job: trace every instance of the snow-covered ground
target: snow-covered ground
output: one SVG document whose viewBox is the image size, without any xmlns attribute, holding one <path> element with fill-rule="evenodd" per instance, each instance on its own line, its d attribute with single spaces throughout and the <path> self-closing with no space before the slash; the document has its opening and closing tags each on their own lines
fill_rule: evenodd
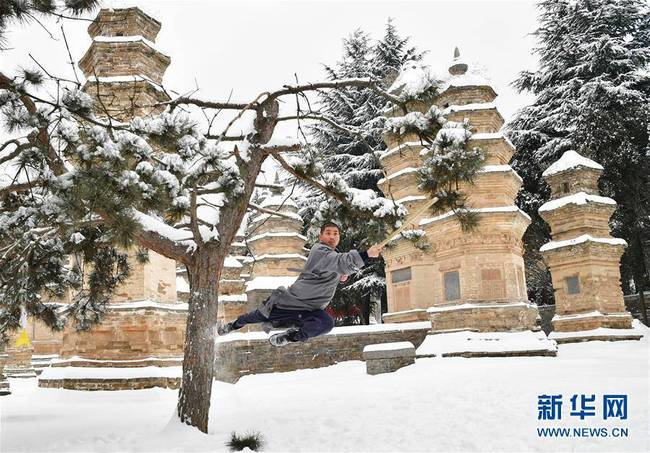
<svg viewBox="0 0 650 453">
<path fill-rule="evenodd" d="M 558 357 L 476 358 L 426 358 L 394 373 L 374 376 L 366 375 L 364 362 L 352 361 L 325 368 L 284 373 L 247 376 L 234 385 L 214 382 L 209 435 L 169 421 L 176 402 L 177 391 L 160 389 L 114 392 L 87 392 L 37 388 L 35 379 L 11 379 L 12 395 L 0 398 L 0 452 L 61 451 L 67 452 L 110 451 L 164 452 L 227 451 L 225 443 L 231 432 L 260 431 L 267 440 L 265 451 L 607 451 L 649 451 L 649 343 L 647 335 L 642 341 L 594 342 L 559 345 Z M 539 438 L 537 427 L 608 427 L 628 428 L 628 438 Z M 628 415 L 626 420 L 602 418 L 602 394 L 628 394 Z M 563 402 L 561 421 L 538 420 L 538 396 L 542 394 L 561 394 Z M 596 416 L 583 420 L 570 414 L 572 394 L 596 395 Z"/>
</svg>

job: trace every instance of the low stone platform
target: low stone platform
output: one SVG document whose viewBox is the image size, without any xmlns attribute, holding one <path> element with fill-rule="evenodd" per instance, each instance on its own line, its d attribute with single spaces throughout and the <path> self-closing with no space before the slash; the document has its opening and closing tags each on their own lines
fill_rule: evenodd
<svg viewBox="0 0 650 453">
<path fill-rule="evenodd" d="M 552 319 L 553 330 L 556 332 L 577 332 L 597 329 L 601 328 L 627 330 L 631 329 L 633 319 L 631 314 L 627 312 L 611 313 L 605 314 L 597 310 L 587 312 L 565 315 L 555 314 Z"/>
<path fill-rule="evenodd" d="M 40 375 L 45 368 L 51 366 L 52 361 L 60 359 L 60 356 L 57 354 L 45 354 L 41 355 L 32 355 L 31 364 L 35 371 L 36 375 Z"/>
<path fill-rule="evenodd" d="M 239 333 L 235 332 L 217 339 L 215 354 L 215 379 L 235 384 L 242 376 L 253 374 L 281 372 L 323 367 L 350 360 L 363 360 L 363 350 L 366 345 L 408 341 L 417 347 L 421 344 L 430 329 L 430 322 L 420 322 L 393 324 L 381 324 L 365 326 L 336 327 L 329 333 L 304 343 L 292 343 L 282 348 L 273 347 L 268 341 L 269 335 L 263 332 Z"/>
<path fill-rule="evenodd" d="M 393 372 L 401 368 L 415 363 L 415 348 L 413 344 L 409 342 L 395 342 L 391 343 L 375 344 L 365 346 L 363 350 L 363 358 L 366 363 L 367 374 L 373 375 Z"/>
<path fill-rule="evenodd" d="M 611 341 L 640 340 L 644 336 L 647 329 L 637 318 L 632 321 L 632 328 L 628 329 L 618 329 L 601 327 L 589 330 L 573 331 L 554 331 L 549 334 L 548 338 L 560 343 L 570 343 L 592 341 Z"/>
<path fill-rule="evenodd" d="M 521 301 L 516 302 L 490 303 L 477 302 L 473 303 L 454 304 L 431 307 L 427 309 L 431 321 L 432 331 L 446 331 L 450 329 L 467 328 L 483 332 L 509 331 L 514 329 L 521 330 L 527 329 L 536 331 L 537 325 L 538 311 L 536 305 Z"/>
<path fill-rule="evenodd" d="M 96 367 L 67 367 L 50 367 L 43 370 L 38 380 L 39 387 L 50 388 L 61 388 L 75 390 L 126 390 L 143 389 L 157 387 L 176 389 L 180 387 L 182 372 L 182 366 L 149 366 L 126 368 Z"/>
<path fill-rule="evenodd" d="M 555 341 L 549 340 L 542 331 L 496 332 L 480 332 L 467 330 L 440 333 L 430 333 L 416 351 L 416 357 L 502 357 L 525 356 L 557 356 L 557 345 Z"/>
</svg>

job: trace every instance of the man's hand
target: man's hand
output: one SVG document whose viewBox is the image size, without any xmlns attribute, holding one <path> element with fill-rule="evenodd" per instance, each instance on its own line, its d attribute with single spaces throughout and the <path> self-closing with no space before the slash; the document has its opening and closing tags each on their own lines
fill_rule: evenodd
<svg viewBox="0 0 650 453">
<path fill-rule="evenodd" d="M 367 252 L 368 256 L 372 258 L 376 258 L 379 257 L 383 249 L 383 247 L 379 247 L 378 245 L 374 245 L 368 249 Z"/>
<path fill-rule="evenodd" d="M 343 283 L 347 281 L 349 277 L 348 275 L 341 275 L 340 280 L 341 283 Z"/>
</svg>

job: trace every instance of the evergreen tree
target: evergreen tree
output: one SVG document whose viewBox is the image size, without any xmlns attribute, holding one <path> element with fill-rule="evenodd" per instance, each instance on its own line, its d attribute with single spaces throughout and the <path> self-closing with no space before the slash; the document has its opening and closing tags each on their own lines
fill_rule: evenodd
<svg viewBox="0 0 650 453">
<path fill-rule="evenodd" d="M 380 194 L 377 183 L 384 175 L 377 155 L 386 148 L 382 138 L 385 119 L 382 113 L 388 105 L 387 99 L 368 89 L 349 89 L 321 94 L 319 100 L 323 111 L 332 122 L 319 124 L 310 128 L 312 145 L 323 153 L 322 165 L 327 172 L 338 172 L 351 187 L 364 190 L 370 189 Z M 369 34 L 357 28 L 343 43 L 343 57 L 334 67 L 325 66 L 327 78 L 333 80 L 358 77 L 370 77 L 383 81 L 387 87 L 405 62 L 411 60 L 420 60 L 424 55 L 409 45 L 409 38 L 400 38 L 393 22 L 389 18 L 383 39 L 373 43 Z M 339 323 L 368 323 L 371 312 L 378 309 L 371 303 L 371 299 L 378 299 L 385 291 L 385 278 L 383 260 L 377 260 L 339 287 L 331 305 L 332 313 Z M 336 220 L 342 226 L 342 239 L 339 248 L 344 251 L 357 247 L 368 247 L 367 237 L 376 235 L 379 226 L 371 219 L 351 218 L 338 208 L 337 203 L 326 199 L 322 194 L 309 189 L 299 201 L 309 237 L 314 241 L 320 225 L 324 220 Z M 351 125 L 351 131 L 342 131 L 337 125 Z"/>
<path fill-rule="evenodd" d="M 601 192 L 617 201 L 618 207 L 610 222 L 613 236 L 624 238 L 628 243 L 621 265 L 623 289 L 627 293 L 631 291 L 630 280 L 638 290 L 648 284 L 647 255 L 650 251 L 644 241 L 650 240 L 650 156 L 648 152 L 648 131 L 650 115 L 650 73 L 647 68 L 650 61 L 649 9 L 645 2 L 634 0 L 547 0 L 540 3 L 540 27 L 535 33 L 540 44 L 536 51 L 541 60 L 538 71 L 521 73 L 514 85 L 521 91 L 529 91 L 536 95 L 535 103 L 519 111 L 508 127 L 510 137 L 517 149 L 513 159 L 513 166 L 525 181 L 516 203 L 534 219 L 525 236 L 527 276 L 531 298 L 541 303 L 549 303 L 552 293 L 550 275 L 545 271 L 538 252 L 539 246 L 551 239 L 549 230 L 537 213 L 537 209 L 550 197 L 549 189 L 541 177 L 542 171 L 571 148 L 603 165 L 604 171 L 600 181 Z"/>
</svg>

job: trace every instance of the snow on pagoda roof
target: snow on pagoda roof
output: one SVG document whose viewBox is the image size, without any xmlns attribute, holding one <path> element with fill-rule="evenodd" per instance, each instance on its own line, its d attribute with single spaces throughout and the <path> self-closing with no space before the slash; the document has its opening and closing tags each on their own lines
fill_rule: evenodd
<svg viewBox="0 0 650 453">
<path fill-rule="evenodd" d="M 255 290 L 260 289 L 275 289 L 281 286 L 287 287 L 296 281 L 298 276 L 258 276 L 247 282 L 246 283 L 246 292 Z"/>
<path fill-rule="evenodd" d="M 603 170 L 602 166 L 596 162 L 581 155 L 573 150 L 569 150 L 564 153 L 560 159 L 548 167 L 541 175 L 544 177 L 556 174 L 572 168 L 585 167 L 591 168 L 599 170 Z"/>
<path fill-rule="evenodd" d="M 595 203 L 615 205 L 616 201 L 611 198 L 588 194 L 584 192 L 580 192 L 575 194 L 570 195 L 546 202 L 537 210 L 540 212 L 552 211 L 568 204 L 582 205 L 591 202 Z"/>
<path fill-rule="evenodd" d="M 235 268 L 240 268 L 244 266 L 237 260 L 237 259 L 232 256 L 228 256 L 227 255 L 224 261 L 224 267 Z"/>
<path fill-rule="evenodd" d="M 177 276 L 176 279 L 176 288 L 177 292 L 184 293 L 188 293 L 190 292 L 190 288 L 188 283 L 186 279 L 182 276 Z"/>
<path fill-rule="evenodd" d="M 234 294 L 230 295 L 219 295 L 218 297 L 218 301 L 221 302 L 247 302 L 248 298 L 246 294 Z"/>
<path fill-rule="evenodd" d="M 271 206 L 281 206 L 285 207 L 287 206 L 291 207 L 298 208 L 298 207 L 294 200 L 290 197 L 282 195 L 272 195 L 267 197 L 261 202 L 260 206 L 264 208 Z"/>
<path fill-rule="evenodd" d="M 394 173 L 393 173 L 386 178 L 381 178 L 378 182 L 379 185 L 387 180 L 390 180 L 405 174 L 414 173 L 412 172 L 416 172 L 420 169 L 413 167 L 407 167 L 405 168 Z"/>
<path fill-rule="evenodd" d="M 270 217 L 274 217 L 278 218 L 289 217 L 298 221 L 302 222 L 302 217 L 298 214 L 290 212 L 284 212 L 277 214 L 263 213 L 252 218 L 251 219 L 250 223 L 254 223 L 260 221 L 268 219 Z"/>
<path fill-rule="evenodd" d="M 531 220 L 530 216 L 522 210 L 513 204 L 512 206 L 495 207 L 475 208 L 470 208 L 466 209 L 470 212 L 481 213 L 496 213 L 517 212 L 522 215 L 529 220 Z M 419 223 L 420 227 L 426 225 L 451 217 L 455 215 L 455 211 L 449 211 L 445 213 L 431 218 L 422 218 Z"/>
<path fill-rule="evenodd" d="M 283 254 L 270 254 L 256 255 L 254 258 L 255 261 L 259 261 L 269 259 L 296 259 L 307 260 L 307 258 L 303 255 L 295 253 L 287 253 Z"/>
<path fill-rule="evenodd" d="M 443 110 L 443 114 L 447 114 L 459 111 L 471 111 L 476 110 L 495 109 L 497 108 L 494 102 L 485 102 L 483 103 L 474 103 L 459 105 L 451 105 Z"/>
<path fill-rule="evenodd" d="M 305 236 L 299 233 L 295 232 L 268 232 L 260 234 L 251 237 L 247 239 L 248 242 L 252 242 L 263 238 L 272 237 L 297 237 L 304 241 L 309 240 Z"/>
<path fill-rule="evenodd" d="M 423 143 L 420 141 L 410 141 L 404 142 L 399 144 L 393 148 L 379 153 L 379 158 L 381 160 L 400 152 L 405 149 L 415 147 L 422 147 Z"/>
<path fill-rule="evenodd" d="M 508 173 L 513 173 L 515 177 L 519 182 L 523 182 L 523 180 L 520 176 L 511 166 L 507 164 L 501 165 L 485 165 L 477 171 L 480 173 L 501 173 L 499 172 Z"/>
<path fill-rule="evenodd" d="M 164 88 L 160 85 L 155 82 L 145 75 L 141 74 L 136 75 L 116 76 L 98 76 L 100 77 L 92 76 L 88 77 L 87 81 L 90 83 L 100 82 L 101 83 L 119 83 L 132 82 L 145 81 L 155 89 L 160 92 L 164 92 Z"/>
<path fill-rule="evenodd" d="M 446 68 L 440 70 L 442 84 L 439 88 L 441 93 L 442 92 L 452 87 L 481 86 L 487 86 L 493 89 L 491 85 L 491 81 L 487 74 L 486 69 L 476 62 L 472 61 L 466 61 L 463 59 L 454 59 L 451 66 L 461 63 L 467 64 L 468 68 L 465 73 L 456 75 L 452 74 Z"/>
<path fill-rule="evenodd" d="M 586 234 L 575 238 L 567 240 L 559 241 L 551 241 L 545 244 L 540 248 L 540 252 L 542 252 L 555 249 L 579 244 L 586 242 L 593 242 L 609 244 L 614 245 L 622 245 L 626 246 L 627 242 L 623 239 L 619 238 L 605 238 L 593 237 L 590 235 Z"/>
<path fill-rule="evenodd" d="M 154 43 L 146 38 L 140 35 L 126 36 L 106 36 L 100 35 L 93 38 L 93 41 L 100 42 L 114 43 L 121 42 L 142 42 L 153 50 L 169 58 L 170 57 L 156 47 Z"/>
</svg>

